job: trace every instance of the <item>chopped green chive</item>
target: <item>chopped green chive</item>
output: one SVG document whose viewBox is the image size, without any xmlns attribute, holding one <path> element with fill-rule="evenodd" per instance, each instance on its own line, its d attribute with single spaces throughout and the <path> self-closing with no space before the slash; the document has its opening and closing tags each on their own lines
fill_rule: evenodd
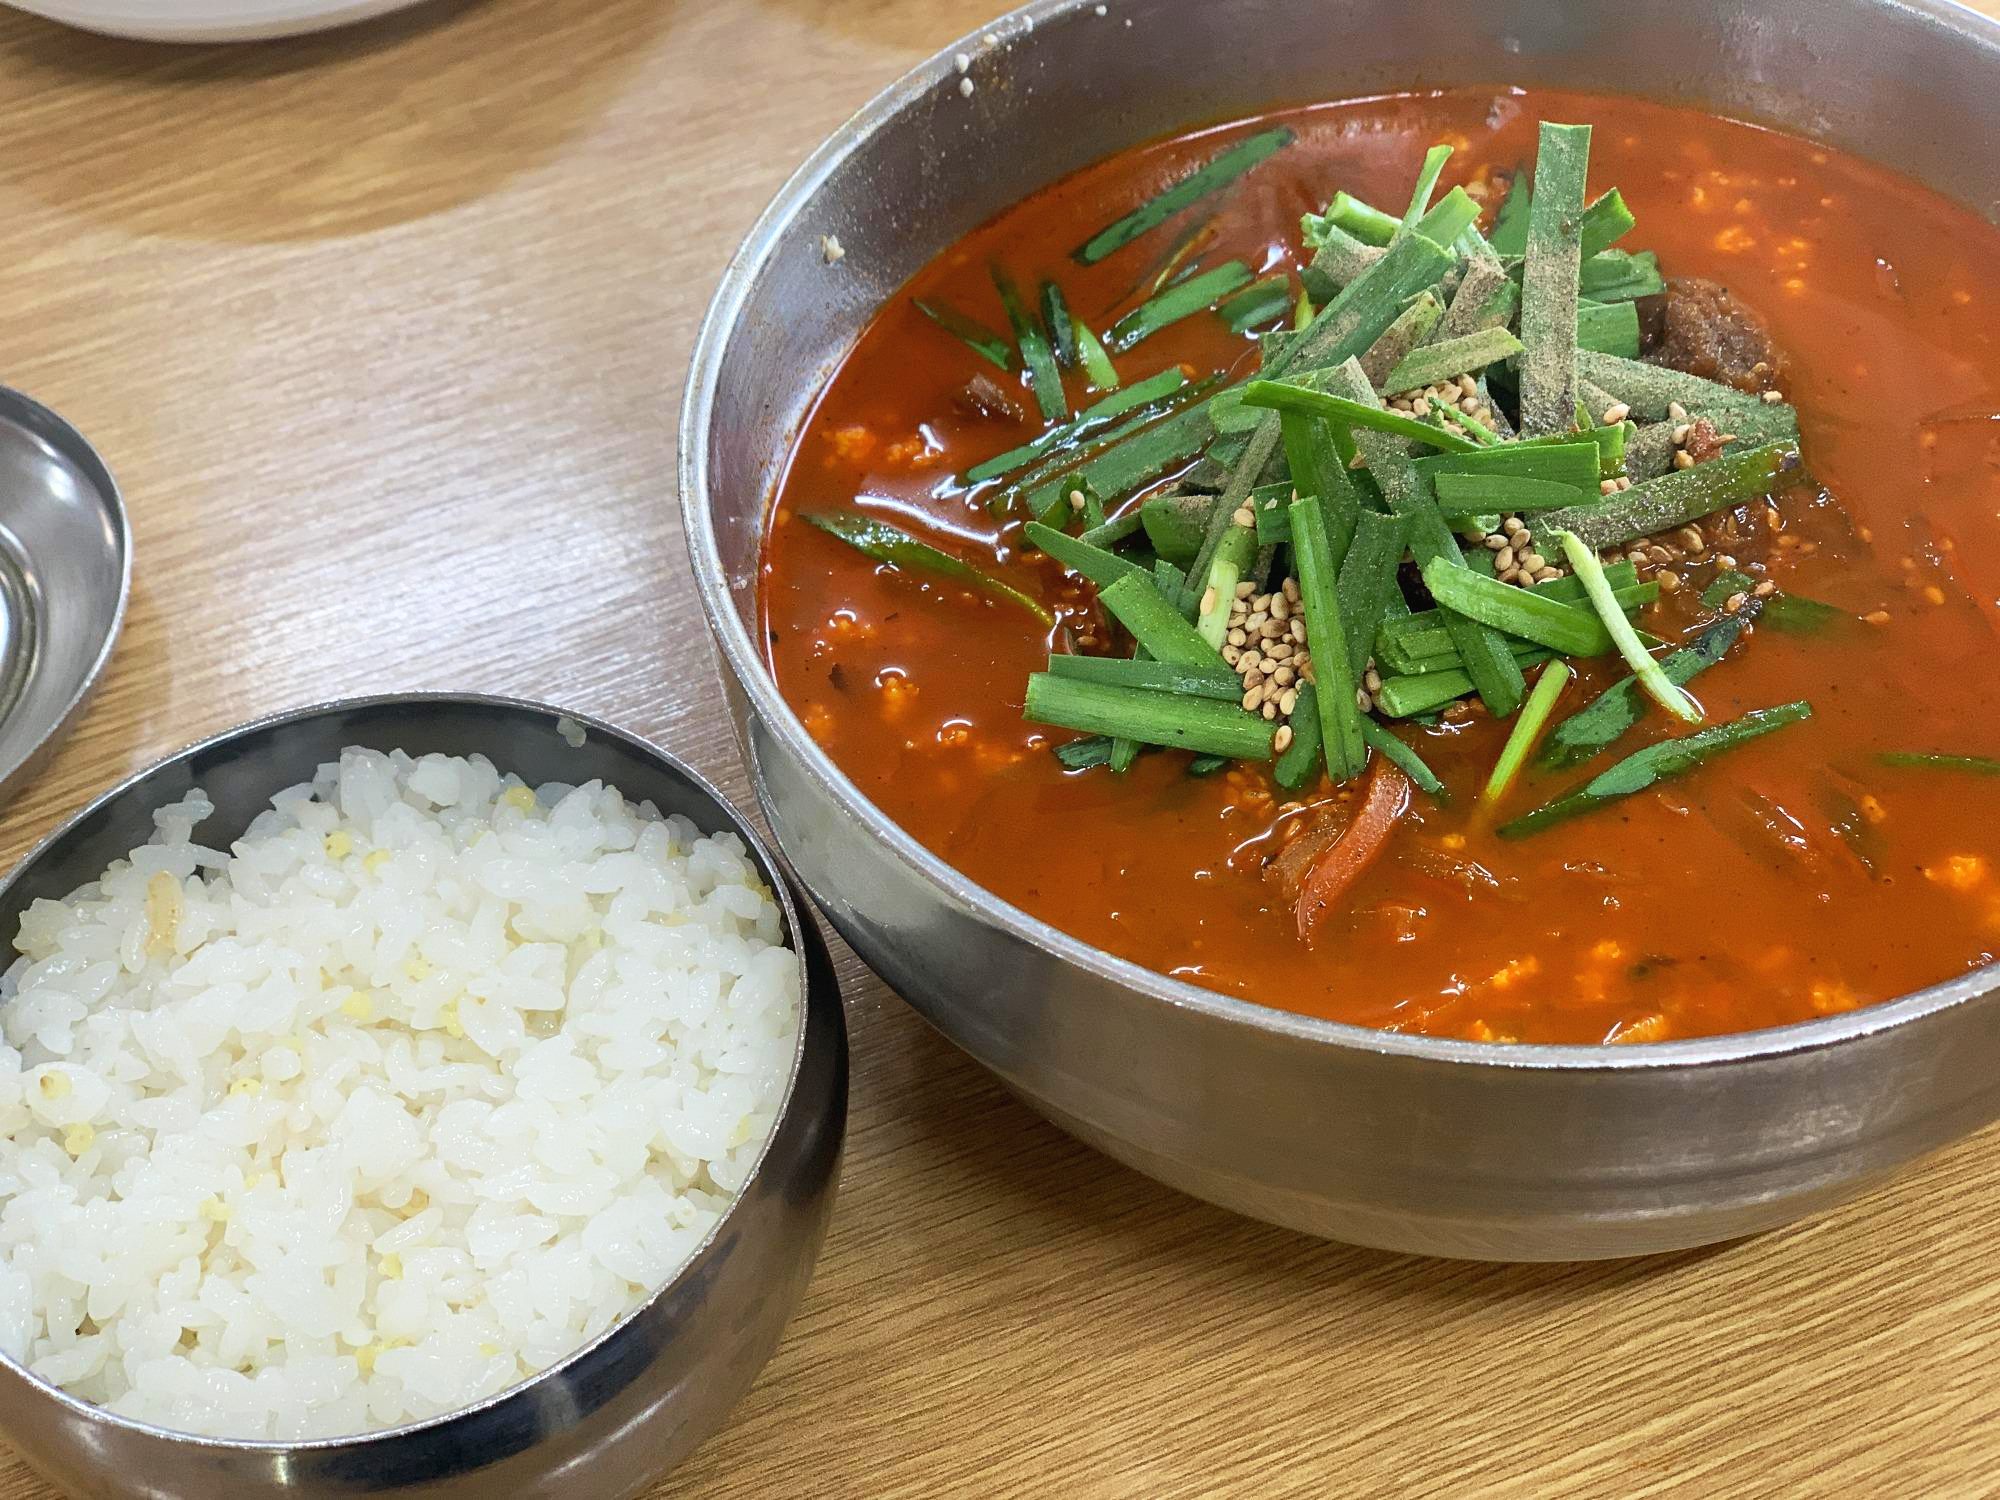
<svg viewBox="0 0 2000 1500">
<path fill-rule="evenodd" d="M 1279 127 L 1258 133 L 1231 146 L 1190 175 L 1097 233 L 1073 252 L 1073 258 L 1083 265 L 1095 264 L 1160 225 L 1193 204 L 1223 188 L 1291 142 L 1295 135 L 1289 128 Z"/>
<path fill-rule="evenodd" d="M 960 583 L 1023 607 L 1045 624 L 1053 624 L 1051 611 L 1028 595 L 890 524 L 856 512 L 808 514 L 801 518 L 879 562 L 906 571 L 928 574 Z"/>
<path fill-rule="evenodd" d="M 1575 575 L 1581 579 L 1600 619 L 1645 692 L 1671 714 L 1687 723 L 1701 723 L 1703 715 L 1699 706 L 1663 672 L 1660 665 L 1646 650 L 1614 599 L 1602 566 L 1592 548 L 1572 532 L 1555 532 L 1556 537 Z"/>
</svg>

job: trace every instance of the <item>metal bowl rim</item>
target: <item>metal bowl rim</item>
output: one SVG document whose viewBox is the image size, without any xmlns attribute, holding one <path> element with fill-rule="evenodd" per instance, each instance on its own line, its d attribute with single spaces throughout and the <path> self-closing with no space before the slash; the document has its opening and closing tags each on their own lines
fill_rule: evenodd
<svg viewBox="0 0 2000 1500">
<path fill-rule="evenodd" d="M 110 517 L 120 559 L 120 578 L 116 600 L 100 647 L 57 715 L 40 737 L 11 764 L 0 766 L 0 784 L 10 781 L 65 736 L 96 690 L 121 635 L 132 587 L 134 545 L 129 513 L 115 475 L 101 454 L 73 424 L 51 408 L 16 388 L 0 385 L 0 404 L 17 403 L 53 431 L 62 444 L 75 450 L 64 454 L 74 462 L 79 454 L 92 462 L 98 472 L 90 477 Z"/>
<path fill-rule="evenodd" d="M 458 706 L 565 717 L 588 731 L 626 742 L 681 776 L 728 814 L 732 830 L 775 877 L 773 891 L 783 910 L 799 963 L 799 1027 L 782 1101 L 742 1187 L 675 1274 L 598 1335 L 544 1369 L 472 1404 L 394 1427 L 310 1440 L 231 1439 L 158 1426 L 113 1412 L 52 1384 L 0 1350 L 0 1368 L 24 1379 L 85 1419 L 107 1423 L 135 1434 L 199 1448 L 250 1453 L 297 1453 L 334 1451 L 413 1437 L 519 1399 L 611 1340 L 694 1273 L 735 1216 L 751 1184 L 761 1175 L 770 1151 L 790 1114 L 805 1057 L 811 972 L 804 950 L 804 915 L 789 890 L 788 869 L 745 817 L 705 776 L 650 741 L 595 716 L 535 700 L 480 693 L 423 691 L 378 694 L 319 701 L 269 713 L 186 745 L 121 780 L 61 823 L 0 879 L 0 897 L 10 891 L 23 875 L 98 809 L 138 791 L 158 773 L 194 755 L 268 729 L 329 714 L 391 706 Z"/>
<path fill-rule="evenodd" d="M 1017 938 L 1089 973 L 1177 1008 L 1295 1040 L 1416 1060 L 1535 1072 L 1612 1073 L 1722 1066 L 1808 1053 L 1889 1030 L 1957 1006 L 1993 988 L 2000 962 L 1858 1010 L 1771 1028 L 1684 1040 L 1621 1045 L 1493 1043 L 1395 1033 L 1273 1009 L 1179 980 L 1107 952 L 1039 920 L 972 881 L 922 845 L 877 807 L 824 753 L 783 698 L 733 604 L 706 499 L 710 488 L 708 434 L 717 405 L 724 356 L 759 270 L 788 242 L 790 225 L 805 212 L 826 180 L 902 111 L 935 87 L 956 86 L 955 57 L 1026 36 L 1047 20 L 1096 8 L 1093 0 L 1035 0 L 947 45 L 876 94 L 815 149 L 778 190 L 729 260 L 697 332 L 680 415 L 677 476 L 691 568 L 710 631 L 757 715 L 842 807 L 924 880 Z M 2000 46 L 2000 22 L 1953 0 L 1887 0 L 1885 8 L 1911 11 L 1949 30 Z M 766 495 L 758 519 L 760 538 L 772 497 Z"/>
</svg>

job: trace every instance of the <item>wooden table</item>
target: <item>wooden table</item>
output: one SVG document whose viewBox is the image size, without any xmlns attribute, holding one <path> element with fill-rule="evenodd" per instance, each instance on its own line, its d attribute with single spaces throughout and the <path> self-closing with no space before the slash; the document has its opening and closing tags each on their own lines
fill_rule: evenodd
<svg viewBox="0 0 2000 1500">
<path fill-rule="evenodd" d="M 60 409 L 94 440 L 124 485 L 137 530 L 137 577 L 128 628 L 99 700 L 59 758 L 0 821 L 0 856 L 10 861 L 90 794 L 181 743 L 261 712 L 332 695 L 424 686 L 503 691 L 562 700 L 656 737 L 744 796 L 677 530 L 672 469 L 676 409 L 694 327 L 731 248 L 787 172 L 855 106 L 926 53 L 986 20 L 995 0 L 443 0 L 424 11 L 328 38 L 239 50 L 163 50 L 90 39 L 18 17 L 0 25 L 0 377 Z M 2000 1492 L 2000 1177 L 1989 1132 L 1869 1200 L 1787 1233 L 1639 1264 L 1507 1268 L 1430 1262 L 1318 1243 L 1200 1206 L 1080 1148 L 1010 1099 L 843 954 L 856 1067 L 846 1181 L 816 1282 L 784 1345 L 730 1424 L 659 1490 L 686 1497 L 1316 1496 L 1912 1496 Z M 0 1500 L 50 1494 L 18 1461 L 0 1454 Z"/>
</svg>

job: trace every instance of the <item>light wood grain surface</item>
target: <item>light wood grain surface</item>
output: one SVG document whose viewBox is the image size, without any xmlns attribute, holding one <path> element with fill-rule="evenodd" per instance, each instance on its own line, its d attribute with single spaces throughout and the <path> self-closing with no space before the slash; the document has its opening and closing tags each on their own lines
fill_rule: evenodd
<svg viewBox="0 0 2000 1500">
<path fill-rule="evenodd" d="M 993 0 L 441 0 L 427 10 L 324 39 L 228 51 L 155 49 L 88 38 L 18 17 L 0 21 L 0 378 L 61 409 L 96 442 L 125 487 L 137 531 L 137 579 L 128 629 L 98 701 L 53 766 L 3 814 L 0 856 L 10 861 L 81 800 L 180 743 L 265 711 L 329 695 L 420 686 L 506 691 L 564 701 L 655 736 L 744 796 L 673 517 L 674 416 L 694 327 L 730 250 L 782 178 L 840 119 L 918 58 L 990 18 Z M 1843 1212 L 1751 1242 L 1637 1264 L 1528 1268 L 1439 1264 L 1326 1245 L 1207 1209 L 1085 1151 L 1014 1103 L 843 954 L 856 1067 L 846 1180 L 818 1277 L 782 1348 L 727 1428 L 659 1488 L 684 1497 L 1176 1496 L 1952 1496 L 2000 1493 L 2000 1144 L 1990 1131 Z M 0 1500 L 53 1493 L 0 1448 Z"/>
</svg>

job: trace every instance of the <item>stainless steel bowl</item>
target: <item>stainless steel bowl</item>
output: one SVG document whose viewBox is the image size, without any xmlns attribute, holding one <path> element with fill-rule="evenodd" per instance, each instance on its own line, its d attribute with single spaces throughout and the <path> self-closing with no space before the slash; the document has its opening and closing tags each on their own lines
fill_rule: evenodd
<svg viewBox="0 0 2000 1500">
<path fill-rule="evenodd" d="M 30 900 L 61 897 L 151 836 L 152 811 L 202 786 L 218 809 L 199 836 L 225 848 L 277 791 L 306 779 L 345 746 L 480 755 L 532 782 L 604 779 L 629 797 L 687 817 L 705 832 L 736 832 L 783 905 L 787 933 L 802 955 L 801 1032 L 783 1111 L 748 1183 L 690 1262 L 637 1311 L 560 1364 L 475 1406 L 432 1420 L 365 1436 L 297 1443 L 224 1441 L 177 1433 L 107 1414 L 0 1358 L 0 1427 L 32 1465 L 71 1494 L 154 1500 L 362 1494 L 437 1497 L 625 1497 L 676 1462 L 714 1431 L 768 1358 L 810 1275 L 832 1206 L 846 1119 L 847 1043 L 837 984 L 818 931 L 754 829 L 702 778 L 649 744 L 598 721 L 538 704 L 473 695 L 415 694 L 341 701 L 260 720 L 184 750 L 113 789 L 51 836 L 0 887 L 0 931 L 12 936 Z"/>
<path fill-rule="evenodd" d="M 1762 1033 L 1628 1048 L 1498 1046 L 1388 1035 L 1266 1010 L 1151 973 L 1066 937 L 973 885 L 892 825 L 822 754 L 774 689 L 753 625 L 758 537 L 780 462 L 811 400 L 876 306 L 947 244 L 1034 188 L 1117 149 L 1189 126 L 1296 102 L 1458 82 L 1615 87 L 1779 124 L 1900 168 L 1986 211 L 2000 203 L 2000 142 L 1988 100 L 2000 74 L 2000 27 L 1938 0 L 1796 0 L 1750 9 L 1733 0 L 1488 0 L 1407 6 L 1392 0 L 1109 0 L 1048 0 L 1022 9 L 908 74 L 840 130 L 779 193 L 729 267 L 700 334 L 683 411 L 679 482 L 693 563 L 764 812 L 781 846 L 840 933 L 925 1017 L 1051 1119 L 1114 1156 L 1192 1194 L 1312 1233 L 1401 1250 L 1510 1260 L 1609 1257 L 1693 1246 L 1778 1225 L 1842 1199 L 2000 1114 L 2000 1008 L 1987 970 L 1868 1011 Z M 972 94 L 960 92 L 955 52 L 971 56 Z M 818 251 L 829 232 L 847 253 L 831 268 Z"/>
</svg>

